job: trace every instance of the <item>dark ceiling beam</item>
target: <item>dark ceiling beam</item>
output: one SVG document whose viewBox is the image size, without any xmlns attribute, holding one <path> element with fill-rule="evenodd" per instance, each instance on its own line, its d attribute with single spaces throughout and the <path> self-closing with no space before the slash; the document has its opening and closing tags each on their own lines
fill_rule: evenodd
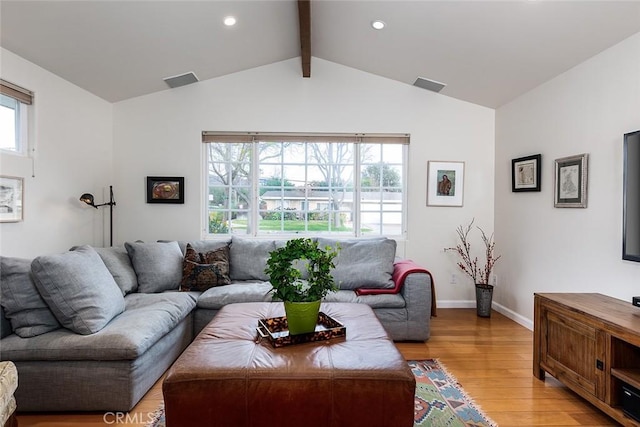
<svg viewBox="0 0 640 427">
<path fill-rule="evenodd" d="M 310 0 L 298 0 L 299 19 L 301 52 L 302 66 L 302 76 L 309 79 L 311 72 L 311 39 L 310 4 Z"/>
</svg>

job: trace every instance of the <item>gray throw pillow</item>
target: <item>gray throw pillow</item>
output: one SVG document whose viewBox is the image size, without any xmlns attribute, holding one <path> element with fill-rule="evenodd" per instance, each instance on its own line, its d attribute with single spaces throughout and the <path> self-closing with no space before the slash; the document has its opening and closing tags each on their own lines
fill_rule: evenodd
<svg viewBox="0 0 640 427">
<path fill-rule="evenodd" d="M 362 288 L 394 288 L 394 283 L 392 279 L 396 249 L 396 244 L 395 240 L 383 238 L 340 240 L 324 238 L 318 238 L 319 245 L 322 249 L 327 246 L 335 247 L 338 242 L 341 250 L 334 259 L 335 268 L 332 273 L 335 283 L 340 289 L 347 290 Z"/>
<path fill-rule="evenodd" d="M 182 269 L 183 255 L 177 242 L 174 241 L 170 242 L 157 242 L 153 243 L 133 242 L 126 242 L 125 247 L 131 260 L 134 269 L 137 276 L 138 288 L 138 292 L 145 293 L 153 293 L 162 292 L 168 290 L 178 290 L 182 277 Z"/>
<path fill-rule="evenodd" d="M 113 277 L 96 251 L 91 246 L 81 246 L 75 250 L 56 255 L 40 256 L 33 260 L 31 267 L 36 286 L 58 320 L 65 327 L 79 334 L 86 335 L 98 332 L 116 316 L 124 311 L 125 305 L 124 298 Z"/>
<path fill-rule="evenodd" d="M 124 246 L 117 246 L 119 247 L 98 248 L 94 248 L 99 255 L 114 278 L 124 295 L 126 295 L 137 290 L 138 286 L 137 277 L 127 251 Z"/>
<path fill-rule="evenodd" d="M 266 281 L 270 279 L 264 272 L 270 252 L 276 249 L 275 242 L 271 240 L 246 239 L 233 236 L 230 251 L 230 274 L 231 280 L 257 280 Z"/>
<path fill-rule="evenodd" d="M 4 313 L 11 323 L 11 327 L 16 334 L 23 338 L 27 338 L 43 334 L 61 328 L 60 324 L 38 291 L 32 277 L 31 268 L 31 260 L 18 258 L 0 257 L 0 300 Z"/>
</svg>

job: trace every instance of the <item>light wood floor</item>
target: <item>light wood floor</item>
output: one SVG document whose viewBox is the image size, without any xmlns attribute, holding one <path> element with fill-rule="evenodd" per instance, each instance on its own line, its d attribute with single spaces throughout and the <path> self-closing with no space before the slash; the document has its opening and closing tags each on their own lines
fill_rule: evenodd
<svg viewBox="0 0 640 427">
<path fill-rule="evenodd" d="M 438 309 L 438 316 L 432 320 L 432 337 L 427 343 L 398 343 L 398 348 L 407 359 L 438 358 L 458 380 L 466 391 L 476 402 L 500 427 L 516 426 L 616 426 L 616 423 L 551 377 L 542 382 L 532 376 L 532 332 L 496 312 L 489 319 L 476 317 L 474 309 Z M 19 427 L 44 427 L 143 426 L 162 400 L 161 379 L 128 415 L 122 414 L 67 414 L 19 415 Z M 116 416 L 122 417 L 117 423 Z"/>
</svg>

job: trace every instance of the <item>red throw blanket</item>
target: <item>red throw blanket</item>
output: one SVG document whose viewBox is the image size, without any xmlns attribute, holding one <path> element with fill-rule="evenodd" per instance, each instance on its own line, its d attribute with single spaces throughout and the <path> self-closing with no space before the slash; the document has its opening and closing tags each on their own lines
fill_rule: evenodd
<svg viewBox="0 0 640 427">
<path fill-rule="evenodd" d="M 429 275 L 431 286 L 431 315 L 435 317 L 436 315 L 436 304 L 435 285 L 433 277 L 429 271 L 421 267 L 411 260 L 402 260 L 394 263 L 394 271 L 392 277 L 395 287 L 393 288 L 360 288 L 355 290 L 356 295 L 360 296 L 367 295 L 390 294 L 396 294 L 400 292 L 407 276 L 412 273 L 424 273 Z"/>
</svg>

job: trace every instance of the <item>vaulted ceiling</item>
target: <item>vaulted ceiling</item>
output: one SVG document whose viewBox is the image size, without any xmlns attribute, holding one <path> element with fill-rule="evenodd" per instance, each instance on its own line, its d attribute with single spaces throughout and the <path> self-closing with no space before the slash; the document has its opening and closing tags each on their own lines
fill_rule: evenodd
<svg viewBox="0 0 640 427">
<path fill-rule="evenodd" d="M 418 76 L 448 84 L 441 94 L 489 107 L 496 108 L 630 36 L 640 31 L 640 1 L 525 1 L 433 1 L 365 0 L 347 1 L 313 0 L 310 4 L 310 49 L 311 53 L 310 76 L 313 80 L 313 58 L 320 58 L 412 85 Z M 47 1 L 1 0 L 0 5 L 0 45 L 20 56 L 103 98 L 113 102 L 167 89 L 163 78 L 192 71 L 202 80 L 301 56 L 298 2 L 293 0 L 179 1 L 92 0 L 76 1 Z M 374 30 L 370 25 L 373 20 L 382 20 L 387 24 L 383 30 Z M 232 15 L 238 20 L 234 27 L 225 27 L 223 18 Z"/>
</svg>

